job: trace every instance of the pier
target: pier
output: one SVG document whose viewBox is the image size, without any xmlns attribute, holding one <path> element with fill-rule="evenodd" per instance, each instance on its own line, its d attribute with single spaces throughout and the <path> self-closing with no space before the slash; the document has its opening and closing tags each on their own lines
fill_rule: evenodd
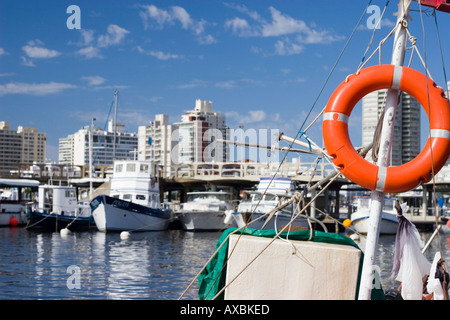
<svg viewBox="0 0 450 320">
<path fill-rule="evenodd" d="M 291 178 L 295 185 L 297 190 L 303 190 L 308 183 L 312 185 L 324 179 L 335 171 L 333 166 L 328 163 L 276 162 L 260 163 L 262 162 L 241 161 L 243 162 L 198 163 L 174 165 L 167 167 L 159 166 L 157 172 L 160 181 L 161 197 L 161 202 L 183 202 L 187 192 L 195 190 L 227 188 L 235 194 L 235 198 L 239 200 L 240 192 L 254 188 L 261 178 L 274 176 Z M 436 218 L 434 214 L 433 192 L 445 194 L 450 194 L 450 168 L 444 168 L 435 178 L 435 189 L 432 180 L 423 186 L 423 191 L 406 193 L 397 195 L 401 202 L 406 201 L 412 210 L 405 216 L 420 228 L 432 228 L 436 222 Z M 5 178 L 31 178 L 46 184 L 50 179 L 57 180 L 67 180 L 71 183 L 82 188 L 89 188 L 90 183 L 89 174 L 89 166 L 71 166 L 59 164 L 18 165 L 18 170 Z M 351 209 L 346 212 L 341 203 L 343 190 L 348 192 L 355 191 L 363 192 L 368 191 L 355 185 L 346 178 L 338 177 L 330 186 L 323 196 L 316 200 L 315 209 L 319 212 L 325 212 L 334 218 L 340 218 L 342 213 L 351 214 Z M 112 174 L 112 165 L 95 165 L 95 171 L 93 177 L 94 194 L 109 193 L 109 180 Z M 317 211 L 313 209 L 313 214 Z"/>
</svg>

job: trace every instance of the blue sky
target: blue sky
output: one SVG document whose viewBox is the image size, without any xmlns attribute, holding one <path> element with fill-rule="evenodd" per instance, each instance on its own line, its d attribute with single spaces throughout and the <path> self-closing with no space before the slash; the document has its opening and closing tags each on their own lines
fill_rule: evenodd
<svg viewBox="0 0 450 320">
<path fill-rule="evenodd" d="M 196 99 L 212 100 L 214 109 L 226 114 L 229 127 L 278 129 L 292 136 L 300 129 L 346 41 L 367 6 L 368 1 L 347 0 L 341 1 L 272 0 L 228 1 L 209 0 L 159 1 L 40 1 L 0 0 L 0 120 L 9 121 L 13 129 L 20 125 L 37 127 L 39 131 L 47 133 L 47 155 L 53 160 L 57 160 L 58 139 L 75 132 L 95 117 L 97 126 L 104 127 L 112 103 L 115 89 L 119 90 L 119 120 L 126 123 L 127 131 L 136 132 L 139 125 L 145 125 L 159 113 L 168 113 L 170 122 L 177 122 L 185 110 L 193 109 Z M 306 122 L 310 123 L 326 104 L 331 93 L 346 76 L 355 72 L 369 43 L 373 30 L 367 27 L 374 12 L 366 12 L 359 27 Z M 426 47 L 424 52 L 422 24 L 417 2 L 412 2 L 411 34 L 417 38 L 418 49 L 426 59 L 433 78 L 439 85 L 444 86 L 444 74 L 436 33 L 435 20 L 429 9 L 423 16 Z M 396 22 L 397 1 L 390 1 L 380 28 L 376 33 L 369 54 L 390 31 Z M 445 30 L 450 30 L 450 14 L 438 12 L 437 17 L 446 67 L 450 68 L 450 42 Z M 66 22 L 71 15 L 65 11 L 72 3 L 80 7 L 81 29 L 68 29 Z M 360 143 L 361 109 L 356 107 L 350 123 L 354 144 Z M 382 50 L 381 61 L 389 64 L 393 40 L 388 40 Z M 318 121 L 308 132 L 309 136 L 321 144 L 321 125 Z M 415 54 L 411 66 L 423 72 L 425 68 Z M 387 2 L 375 0 L 371 2 L 382 10 Z M 378 63 L 378 53 L 369 65 Z"/>
</svg>

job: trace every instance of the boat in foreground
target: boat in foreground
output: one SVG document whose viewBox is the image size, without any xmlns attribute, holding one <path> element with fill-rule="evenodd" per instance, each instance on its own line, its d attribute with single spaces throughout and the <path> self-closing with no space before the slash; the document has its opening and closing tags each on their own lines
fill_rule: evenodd
<svg viewBox="0 0 450 320">
<path fill-rule="evenodd" d="M 237 226 L 231 216 L 234 208 L 231 203 L 232 197 L 231 193 L 220 191 L 206 191 L 204 192 L 191 192 L 187 193 L 187 201 L 181 204 L 181 209 L 177 214 L 184 230 L 193 231 L 212 231 L 223 230 L 229 227 Z"/>
<path fill-rule="evenodd" d="M 96 226 L 92 216 L 89 203 L 85 202 L 79 202 L 77 189 L 73 186 L 65 185 L 60 181 L 58 185 L 53 183 L 39 186 L 38 202 L 32 206 L 31 211 L 26 213 L 28 218 L 26 229 L 36 229 L 59 230 L 65 228 L 70 228 L 71 230 L 88 229 Z"/>
<path fill-rule="evenodd" d="M 371 197 L 358 197 L 356 200 L 356 211 L 351 214 L 351 224 L 355 229 L 358 232 L 362 234 L 367 234 L 369 226 L 369 217 L 371 205 Z M 396 199 L 390 198 L 385 198 L 384 202 L 384 206 L 382 212 L 380 230 L 380 234 L 396 234 L 398 226 L 397 212 L 395 208 L 395 203 Z"/>
<path fill-rule="evenodd" d="M 39 185 L 39 181 L 35 180 L 19 179 L 0 179 L 0 226 L 13 226 L 24 225 L 27 223 L 26 210 L 27 205 L 32 199 L 33 190 L 37 189 Z"/>
<path fill-rule="evenodd" d="M 90 203 L 91 208 L 96 225 L 99 231 L 105 232 L 112 231 L 118 232 L 123 231 L 155 231 L 166 230 L 172 218 L 171 212 L 161 208 L 159 193 L 159 184 L 158 179 L 154 173 L 155 168 L 152 162 L 146 161 L 129 160 L 127 161 L 115 161 L 113 177 L 111 181 L 110 195 L 100 195 L 94 198 Z"/>
</svg>

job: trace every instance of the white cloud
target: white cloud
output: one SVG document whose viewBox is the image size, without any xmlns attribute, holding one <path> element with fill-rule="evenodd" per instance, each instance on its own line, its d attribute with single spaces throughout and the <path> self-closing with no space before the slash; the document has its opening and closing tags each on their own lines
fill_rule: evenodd
<svg viewBox="0 0 450 320">
<path fill-rule="evenodd" d="M 110 47 L 108 46 L 119 44 L 125 37 L 128 33 L 131 33 L 129 31 L 116 25 L 112 24 L 110 24 L 107 28 L 107 33 L 104 35 L 99 36 L 98 41 L 98 46 L 101 47 Z"/>
<path fill-rule="evenodd" d="M 272 7 L 270 7 L 269 10 L 271 14 L 272 18 L 272 22 L 269 24 L 266 23 L 262 25 L 261 35 L 265 37 L 285 35 L 289 34 L 307 32 L 309 31 L 309 29 L 305 22 L 301 20 L 297 20 L 289 16 L 283 14 L 279 11 Z"/>
<path fill-rule="evenodd" d="M 140 53 L 146 54 L 154 57 L 160 60 L 179 59 L 183 58 L 185 56 L 181 55 L 173 54 L 169 53 L 165 53 L 161 51 L 154 51 L 152 50 L 148 51 L 144 50 L 141 46 L 138 46 L 137 49 Z"/>
<path fill-rule="evenodd" d="M 23 56 L 21 56 L 22 64 L 22 65 L 30 67 L 34 67 L 35 66 L 32 60 L 29 59 Z"/>
<path fill-rule="evenodd" d="M 114 24 L 110 24 L 107 28 L 106 33 L 95 38 L 93 30 L 87 30 L 80 29 L 81 41 L 75 43 L 69 42 L 70 44 L 74 44 L 79 46 L 83 46 L 85 47 L 75 52 L 78 55 L 82 56 L 87 59 L 98 58 L 103 58 L 101 53 L 101 49 L 120 44 L 125 39 L 126 35 L 130 33 L 129 31 Z"/>
<path fill-rule="evenodd" d="M 29 41 L 27 45 L 22 47 L 22 49 L 29 58 L 52 58 L 56 57 L 60 55 L 60 52 L 59 52 L 55 50 L 51 50 L 43 47 L 43 43 L 38 40 L 34 40 L 36 41 Z"/>
<path fill-rule="evenodd" d="M 157 28 L 161 29 L 166 25 L 173 25 L 178 22 L 181 25 L 182 29 L 192 31 L 197 37 L 197 41 L 201 44 L 211 44 L 216 42 L 216 39 L 211 35 L 205 33 L 205 29 L 206 21 L 202 19 L 200 20 L 193 19 L 185 9 L 179 6 L 172 6 L 167 10 L 158 8 L 154 5 L 148 5 L 144 6 L 139 6 L 145 10 L 140 12 L 140 15 L 143 21 L 146 30 L 153 21 Z"/>
<path fill-rule="evenodd" d="M 65 83 L 50 82 L 48 83 L 37 83 L 39 84 L 34 83 L 28 84 L 30 83 L 11 82 L 11 83 L 0 85 L 0 96 L 10 94 L 17 94 L 30 95 L 41 96 L 58 93 L 62 91 L 67 89 L 76 88 L 76 86 L 71 84 Z"/>
<path fill-rule="evenodd" d="M 198 79 L 194 79 L 189 82 L 185 84 L 179 85 L 178 88 L 183 89 L 187 89 L 199 87 L 204 87 L 208 86 L 208 82 L 203 80 Z"/>
<path fill-rule="evenodd" d="M 274 44 L 276 54 L 283 55 L 289 55 L 298 54 L 302 52 L 304 48 L 303 44 L 322 44 L 341 40 L 344 38 L 325 30 L 320 30 L 314 25 L 309 25 L 304 21 L 290 16 L 281 12 L 273 7 L 269 7 L 270 16 L 271 20 L 265 20 L 258 14 L 249 10 L 244 6 L 236 5 L 226 5 L 236 10 L 249 16 L 253 22 L 252 24 L 247 20 L 237 17 L 230 19 L 225 22 L 225 28 L 231 30 L 232 33 L 240 37 L 262 37 L 267 38 L 284 36 L 284 40 L 279 40 Z M 261 53 L 261 50 L 252 46 L 252 52 Z"/>
<path fill-rule="evenodd" d="M 82 45 L 89 45 L 93 42 L 95 38 L 94 35 L 94 31 L 92 30 L 84 29 L 80 29 L 81 37 L 82 35 L 82 41 L 83 39 Z"/>
<path fill-rule="evenodd" d="M 95 86 L 103 84 L 103 83 L 107 80 L 100 76 L 83 76 L 85 77 L 81 77 L 81 79 L 87 82 L 89 86 Z"/>
<path fill-rule="evenodd" d="M 247 20 L 237 17 L 236 18 L 227 20 L 225 24 L 225 28 L 227 29 L 231 29 L 233 33 L 239 36 L 240 37 L 249 37 L 258 35 L 257 31 L 252 29 L 247 21 Z"/>
<path fill-rule="evenodd" d="M 241 114 L 235 111 L 227 112 L 225 114 L 227 118 L 229 118 L 233 119 L 237 122 L 242 123 L 252 123 L 261 122 L 265 120 L 266 120 L 267 116 L 266 112 L 262 110 L 251 110 L 246 114 Z"/>
<path fill-rule="evenodd" d="M 2 48 L 0 48 L 0 56 L 5 55 L 7 54 L 5 50 Z"/>
<path fill-rule="evenodd" d="M 298 54 L 302 52 L 304 48 L 303 46 L 295 43 L 292 43 L 287 39 L 283 41 L 281 40 L 277 41 L 275 45 L 275 50 L 276 54 L 281 55 L 291 55 Z"/>
<path fill-rule="evenodd" d="M 101 58 L 103 57 L 100 52 L 100 49 L 96 47 L 92 46 L 88 46 L 90 47 L 83 48 L 77 51 L 76 50 L 76 54 L 83 56 L 87 59 L 96 58 Z"/>
</svg>

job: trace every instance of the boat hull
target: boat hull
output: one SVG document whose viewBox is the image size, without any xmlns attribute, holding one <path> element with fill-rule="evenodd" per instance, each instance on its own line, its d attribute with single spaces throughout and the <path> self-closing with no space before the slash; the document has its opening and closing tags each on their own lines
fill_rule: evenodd
<svg viewBox="0 0 450 320">
<path fill-rule="evenodd" d="M 42 212 L 34 211 L 28 214 L 28 219 L 26 229 L 33 230 L 31 229 L 48 230 L 59 230 L 65 228 L 69 226 L 69 230 L 79 230 L 93 228 L 96 226 L 94 220 L 92 216 L 88 217 L 80 217 L 63 215 L 59 215 L 52 213 L 48 213 Z"/>
<path fill-rule="evenodd" d="M 392 235 L 397 233 L 398 225 L 398 220 L 395 214 L 383 212 L 380 225 L 380 234 Z M 354 228 L 358 232 L 362 234 L 367 234 L 369 227 L 369 213 L 355 213 L 351 215 L 351 223 Z"/>
<path fill-rule="evenodd" d="M 224 211 L 182 211 L 178 213 L 178 218 L 181 223 L 183 229 L 189 231 L 217 231 L 232 227 L 236 227 L 236 223 L 232 219 L 230 223 L 226 223 L 225 220 L 226 215 Z"/>
<path fill-rule="evenodd" d="M 97 227 L 99 231 L 106 232 L 135 231 L 158 231 L 167 230 L 171 218 L 169 212 L 159 209 L 151 208 L 115 198 L 110 197 L 105 195 L 101 195 L 93 199 L 90 204 L 93 216 Z"/>
<path fill-rule="evenodd" d="M 16 224 L 15 222 L 17 221 L 17 225 L 25 225 L 27 222 L 27 218 L 25 213 L 23 212 L 1 212 L 0 215 L 0 227 L 15 226 Z"/>
</svg>

